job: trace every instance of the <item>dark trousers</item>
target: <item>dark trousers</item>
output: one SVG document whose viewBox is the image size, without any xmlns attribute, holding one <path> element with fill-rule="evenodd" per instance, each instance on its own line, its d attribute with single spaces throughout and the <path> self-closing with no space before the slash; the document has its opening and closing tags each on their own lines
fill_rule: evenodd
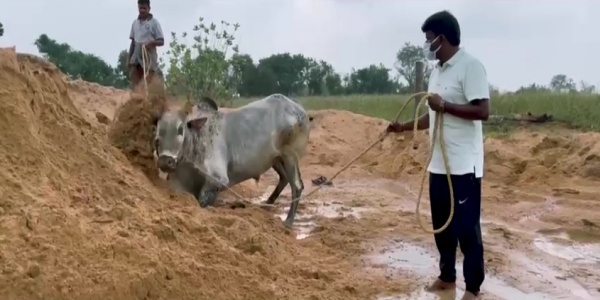
<svg viewBox="0 0 600 300">
<path fill-rule="evenodd" d="M 440 261 L 439 265 L 441 274 L 438 278 L 445 282 L 456 282 L 455 260 L 458 243 L 464 256 L 463 271 L 467 291 L 477 295 L 484 280 L 484 268 L 483 247 L 480 222 L 481 202 L 481 178 L 476 178 L 474 173 L 462 175 L 451 175 L 455 204 L 455 210 L 453 219 L 449 227 L 441 233 L 435 235 L 435 242 L 440 254 Z M 450 210 L 450 193 L 446 174 L 430 174 L 430 195 L 432 222 L 435 229 L 440 228 L 447 220 Z"/>
</svg>

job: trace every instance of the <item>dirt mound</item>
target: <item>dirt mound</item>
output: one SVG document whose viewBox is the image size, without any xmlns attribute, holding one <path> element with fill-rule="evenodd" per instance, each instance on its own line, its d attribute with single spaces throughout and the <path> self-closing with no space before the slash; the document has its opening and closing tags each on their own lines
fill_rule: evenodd
<svg viewBox="0 0 600 300">
<path fill-rule="evenodd" d="M 377 140 L 384 131 L 389 122 L 382 119 L 371 118 L 366 116 L 345 111 L 324 110 L 310 113 L 314 118 L 313 129 L 309 143 L 309 155 L 307 159 L 311 165 L 323 165 L 341 167 Z M 412 147 L 412 131 L 400 134 L 389 134 L 382 142 L 367 153 L 358 161 L 356 166 L 350 168 L 364 173 L 364 169 L 389 177 L 399 177 L 406 173 L 413 174 L 422 169 L 428 145 L 426 133 L 420 132 L 417 137 L 419 147 L 416 151 Z"/>
<path fill-rule="evenodd" d="M 366 299 L 374 293 L 374 283 L 359 277 L 347 257 L 333 251 L 316 240 L 297 242 L 283 226 L 281 220 L 260 209 L 200 209 L 193 197 L 175 197 L 150 183 L 140 171 L 132 166 L 124 155 L 111 145 L 101 129 L 87 121 L 73 103 L 69 95 L 69 85 L 55 67 L 36 57 L 19 55 L 12 49 L 0 51 L 0 204 L 0 293 L 4 299 L 310 299 Z"/>
<path fill-rule="evenodd" d="M 499 136 L 486 138 L 485 146 L 486 170 L 486 178 L 508 184 L 538 184 L 551 185 L 564 182 L 565 176 L 589 180 L 600 180 L 600 141 L 600 133 L 579 133 L 563 128 L 541 128 L 535 131 L 518 130 L 505 137 Z M 386 120 L 376 119 L 344 111 L 323 110 L 310 113 L 315 117 L 313 124 L 314 128 L 309 145 L 310 154 L 307 159 L 311 167 L 322 165 L 341 167 L 376 140 L 388 124 Z M 395 178 L 410 175 L 422 174 L 429 146 L 427 132 L 417 133 L 417 150 L 412 147 L 413 131 L 400 134 L 391 134 L 360 159 L 356 166 L 350 167 L 361 171 L 368 170 L 383 176 Z"/>
<path fill-rule="evenodd" d="M 152 143 L 154 139 L 153 121 L 156 115 L 157 110 L 157 106 L 140 95 L 133 93 L 131 99 L 120 106 L 109 131 L 109 138 L 114 146 L 122 150 L 127 157 L 135 166 L 139 168 L 151 179 L 156 179 L 159 173 L 154 159 Z"/>
<path fill-rule="evenodd" d="M 81 112 L 89 121 L 93 122 L 99 119 L 103 119 L 103 116 L 112 119 L 118 107 L 127 101 L 130 97 L 129 91 L 121 90 L 115 88 L 103 86 L 95 83 L 86 82 L 81 80 L 75 80 L 73 81 L 68 81 L 68 87 L 69 95 L 74 104 L 79 108 Z M 100 118 L 96 116 L 100 114 Z"/>
<path fill-rule="evenodd" d="M 312 123 L 313 127 L 309 141 L 308 150 L 310 154 L 308 159 L 312 163 L 320 165 L 335 166 L 343 164 L 356 155 L 356 152 L 366 147 L 373 142 L 387 125 L 384 120 L 380 120 L 357 114 L 345 111 L 325 110 L 320 111 L 315 111 L 310 113 L 313 118 Z"/>
<path fill-rule="evenodd" d="M 539 183 L 550 185 L 563 184 L 565 177 L 594 181 L 600 180 L 600 143 L 598 142 L 600 135 L 596 133 L 580 133 L 562 128 L 554 128 L 545 130 L 541 129 L 536 132 L 526 131 L 516 132 L 507 137 L 497 138 L 488 138 L 486 144 L 486 170 L 493 178 L 510 184 Z"/>
</svg>

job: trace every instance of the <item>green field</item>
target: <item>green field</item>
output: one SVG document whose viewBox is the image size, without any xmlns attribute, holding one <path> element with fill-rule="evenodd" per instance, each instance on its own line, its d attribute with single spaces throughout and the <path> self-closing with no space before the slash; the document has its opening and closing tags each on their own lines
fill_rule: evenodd
<svg viewBox="0 0 600 300">
<path fill-rule="evenodd" d="M 526 113 L 539 114 L 547 113 L 553 116 L 554 120 L 582 130 L 600 131 L 600 95 L 578 94 L 535 93 L 515 95 L 503 94 L 493 96 L 491 105 L 492 115 L 505 115 Z M 408 96 L 396 95 L 350 95 L 352 96 L 328 97 L 302 97 L 297 99 L 309 110 L 330 109 L 344 110 L 389 120 L 393 119 Z M 410 119 L 415 110 L 410 109 L 401 116 L 401 120 Z M 234 106 L 240 106 L 256 99 L 234 100 Z"/>
</svg>

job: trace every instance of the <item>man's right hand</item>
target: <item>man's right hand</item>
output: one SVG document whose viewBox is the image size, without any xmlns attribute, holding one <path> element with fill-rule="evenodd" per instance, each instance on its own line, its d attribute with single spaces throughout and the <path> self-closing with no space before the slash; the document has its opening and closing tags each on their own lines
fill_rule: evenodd
<svg viewBox="0 0 600 300">
<path fill-rule="evenodd" d="M 396 122 L 392 122 L 394 123 L 390 123 L 386 129 L 386 132 L 390 132 L 399 133 L 403 131 L 403 129 L 400 123 Z"/>
</svg>

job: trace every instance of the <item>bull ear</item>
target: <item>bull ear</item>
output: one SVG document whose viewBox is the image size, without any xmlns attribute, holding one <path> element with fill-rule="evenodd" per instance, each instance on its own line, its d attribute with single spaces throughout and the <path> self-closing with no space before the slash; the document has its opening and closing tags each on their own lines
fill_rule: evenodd
<svg viewBox="0 0 600 300">
<path fill-rule="evenodd" d="M 192 119 L 188 120 L 187 125 L 189 129 L 197 131 L 201 130 L 206 123 L 208 118 L 206 117 L 199 117 Z"/>
</svg>

